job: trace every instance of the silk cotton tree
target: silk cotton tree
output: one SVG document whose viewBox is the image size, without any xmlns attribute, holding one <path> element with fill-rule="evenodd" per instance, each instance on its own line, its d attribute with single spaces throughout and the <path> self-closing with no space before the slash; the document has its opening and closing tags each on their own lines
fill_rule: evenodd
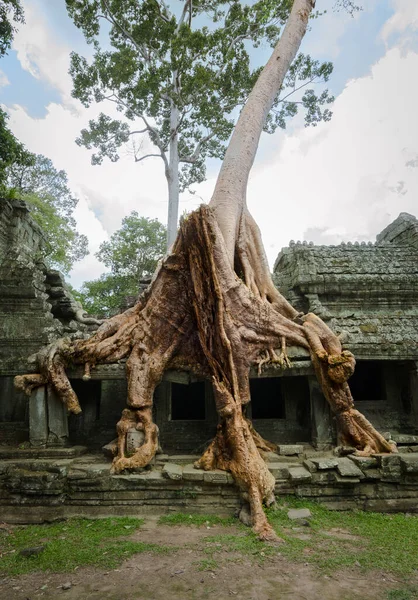
<svg viewBox="0 0 418 600">
<path fill-rule="evenodd" d="M 274 46 L 287 19 L 291 3 L 287 0 L 260 0 L 250 5 L 234 0 L 173 1 L 168 4 L 161 0 L 66 0 L 68 12 L 95 50 L 92 62 L 72 52 L 70 72 L 74 83 L 73 95 L 87 107 L 95 102 L 116 106 L 121 115 L 120 119 L 103 112 L 82 131 L 77 143 L 95 151 L 92 157 L 93 164 L 101 164 L 105 156 L 112 161 L 119 161 L 119 149 L 130 140 L 135 162 L 153 158 L 162 159 L 168 188 L 168 248 L 173 243 L 177 230 L 179 194 L 205 178 L 207 158 L 222 158 L 236 118 L 259 74 L 250 64 L 250 49 L 261 44 Z M 333 99 L 326 90 L 316 94 L 310 84 L 326 82 L 332 70 L 331 62 L 320 63 L 301 53 L 295 60 L 275 97 L 264 127 L 273 133 L 278 126 L 285 127 L 287 118 L 294 116 L 303 106 L 307 125 L 329 119 L 331 114 L 327 106 Z"/>
<path fill-rule="evenodd" d="M 355 448 L 360 455 L 395 451 L 394 446 L 383 438 L 355 407 L 347 380 L 354 371 L 355 359 L 349 351 L 342 348 L 339 338 L 315 314 L 300 315 L 273 286 L 259 231 L 246 206 L 247 182 L 262 131 L 272 105 L 304 36 L 312 6 L 312 0 L 294 0 L 290 16 L 270 59 L 259 76 L 234 129 L 210 204 L 202 206 L 182 220 L 179 232 L 171 251 L 162 262 L 151 283 L 135 306 L 105 322 L 91 338 L 84 340 L 61 340 L 38 353 L 39 372 L 15 378 L 17 386 L 29 393 L 36 386 L 49 384 L 56 390 L 70 411 L 79 412 L 80 406 L 66 374 L 66 368 L 73 364 L 84 364 L 87 378 L 93 365 L 116 362 L 127 357 L 128 405 L 117 425 L 118 447 L 112 468 L 115 473 L 148 465 L 158 449 L 158 430 L 152 419 L 153 393 L 167 368 L 189 370 L 211 380 L 219 419 L 217 434 L 195 466 L 208 470 L 218 468 L 231 472 L 244 500 L 250 504 L 253 529 L 263 539 L 275 538 L 261 505 L 273 503 L 275 481 L 264 460 L 264 452 L 274 449 L 274 445 L 262 439 L 245 415 L 245 408 L 250 400 L 249 381 L 250 366 L 274 363 L 283 368 L 287 363 L 286 346 L 293 345 L 308 349 L 318 380 L 335 416 L 341 441 Z M 132 426 L 144 431 L 144 442 L 130 457 L 126 453 L 126 433 Z"/>
</svg>

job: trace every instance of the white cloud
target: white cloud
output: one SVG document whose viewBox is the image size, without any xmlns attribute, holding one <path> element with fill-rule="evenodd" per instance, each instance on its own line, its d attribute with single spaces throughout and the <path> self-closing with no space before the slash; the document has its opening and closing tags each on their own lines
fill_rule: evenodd
<svg viewBox="0 0 418 600">
<path fill-rule="evenodd" d="M 418 69 L 418 54 L 411 50 L 402 52 L 394 46 L 372 69 L 368 76 L 349 82 L 335 102 L 333 120 L 314 129 L 295 128 L 291 133 L 263 137 L 257 161 L 251 175 L 248 193 L 249 206 L 261 228 L 270 263 L 274 262 L 278 251 L 291 240 L 311 236 L 318 242 L 334 243 L 344 239 L 371 239 L 403 210 L 418 214 L 418 169 L 413 166 L 418 160 L 416 137 L 418 129 L 418 90 L 415 75 Z M 85 109 L 69 97 L 71 85 L 68 69 L 68 48 L 55 37 L 42 18 L 42 13 L 35 10 L 37 2 L 26 0 L 27 25 L 15 42 L 19 57 L 26 68 L 61 92 L 63 104 L 50 103 L 42 120 L 31 118 L 22 106 L 9 107 L 13 132 L 33 151 L 49 156 L 57 167 L 67 170 L 71 186 L 81 199 L 76 214 L 80 231 L 88 234 L 92 254 L 105 238 L 120 226 L 121 219 L 132 210 L 166 223 L 167 194 L 162 162 L 157 158 L 136 164 L 126 155 L 117 163 L 106 162 L 100 167 L 90 166 L 90 152 L 75 145 L 74 140 L 89 120 L 97 115 L 102 106 Z M 74 268 L 72 282 L 77 287 L 83 280 L 97 278 L 105 268 L 91 254 Z M 214 184 L 213 178 L 199 186 L 196 196 L 184 196 L 179 211 L 191 210 L 202 201 L 210 200 Z M 402 29 L 403 17 L 386 27 L 386 35 Z M 395 0 L 402 16 L 407 2 Z"/>
<path fill-rule="evenodd" d="M 101 167 L 91 165 L 89 151 L 76 145 L 75 140 L 82 128 L 87 126 L 89 119 L 95 118 L 103 109 L 112 116 L 120 117 L 113 107 L 95 106 L 87 110 L 77 101 L 70 97 L 72 82 L 68 74 L 70 49 L 56 37 L 47 24 L 36 0 L 26 0 L 25 5 L 26 24 L 15 38 L 14 47 L 21 65 L 35 77 L 47 82 L 61 93 L 62 104 L 50 103 L 43 118 L 32 118 L 23 106 L 16 105 L 7 107 L 13 132 L 31 151 L 44 154 L 52 159 L 56 167 L 67 172 L 71 188 L 80 199 L 76 216 L 79 230 L 89 236 L 90 253 L 96 252 L 101 241 L 120 226 L 121 219 L 135 209 L 143 215 L 166 221 L 167 203 L 167 193 L 162 161 L 156 158 L 137 164 L 127 154 L 128 150 L 121 150 L 122 158 L 117 164 L 106 160 Z M 75 266 L 72 274 L 73 284 L 77 286 L 84 280 L 98 277 L 106 268 L 91 255 Z"/>
<path fill-rule="evenodd" d="M 407 32 L 414 32 L 418 30 L 418 3 L 413 0 L 392 0 L 392 4 L 395 10 L 395 12 L 391 18 L 387 21 L 382 29 L 381 36 L 383 40 L 387 43 L 389 39 L 392 35 Z"/>
<path fill-rule="evenodd" d="M 47 27 L 42 11 L 42 4 L 35 0 L 25 0 L 23 4 L 25 13 L 25 26 L 20 27 L 15 35 L 12 47 L 17 53 L 17 57 L 21 64 L 22 68 L 29 72 L 35 78 L 44 81 L 60 92 L 63 103 L 74 107 L 74 102 L 71 97 L 71 80 L 68 74 L 70 48 L 63 44 L 59 37 Z"/>
<path fill-rule="evenodd" d="M 5 87 L 8 85 L 10 85 L 10 82 L 6 74 L 1 70 L 0 71 L 0 88 Z"/>
<path fill-rule="evenodd" d="M 315 242 L 334 243 L 344 240 L 374 239 L 375 235 L 402 211 L 418 214 L 418 170 L 412 166 L 418 155 L 416 140 L 418 128 L 418 83 L 413 75 L 418 71 L 418 54 L 411 52 L 404 54 L 394 47 L 372 69 L 370 75 L 350 82 L 335 102 L 333 119 L 328 123 L 322 123 L 315 129 L 301 129 L 285 137 L 282 148 L 270 158 L 269 164 L 256 164 L 249 186 L 248 200 L 249 206 L 261 228 L 270 262 L 274 261 L 279 249 L 291 239 L 303 239 L 305 235 L 315 236 Z"/>
</svg>

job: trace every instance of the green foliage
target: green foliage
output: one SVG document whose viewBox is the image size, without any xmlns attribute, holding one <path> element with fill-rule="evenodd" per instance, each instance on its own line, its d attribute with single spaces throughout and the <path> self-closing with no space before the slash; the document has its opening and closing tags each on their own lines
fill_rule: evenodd
<svg viewBox="0 0 418 600">
<path fill-rule="evenodd" d="M 164 253 L 164 248 L 166 231 L 164 226 L 156 219 L 151 219 L 139 216 L 134 210 L 130 215 L 123 219 L 121 228 L 114 233 L 107 242 L 101 244 L 97 256 L 115 275 L 134 275 L 137 280 L 151 276 L 155 270 L 157 261 Z"/>
<path fill-rule="evenodd" d="M 118 148 L 132 137 L 146 133 L 156 150 L 133 153 L 137 162 L 147 156 L 161 156 L 168 174 L 170 166 L 167 156 L 173 143 L 177 142 L 181 168 L 180 188 L 184 190 L 194 183 L 204 181 L 206 174 L 206 158 L 223 158 L 226 142 L 231 134 L 238 111 L 244 104 L 260 71 L 251 67 L 249 49 L 263 45 L 275 46 L 292 5 L 291 0 L 259 0 L 253 3 L 213 0 L 174 2 L 168 5 L 162 0 L 66 0 L 68 13 L 94 48 L 94 56 L 91 62 L 76 53 L 72 53 L 70 70 L 74 84 L 73 95 L 87 107 L 96 102 L 114 104 L 122 116 L 118 120 L 103 113 L 82 131 L 77 143 L 95 151 L 92 158 L 93 164 L 100 164 L 105 157 L 116 162 L 119 158 Z M 331 63 L 320 64 L 309 57 L 299 54 L 276 100 L 265 130 L 270 132 L 285 125 L 286 119 L 297 114 L 300 108 L 305 108 L 307 125 L 313 125 L 330 118 L 330 110 L 320 108 L 334 100 L 325 92 L 316 95 L 312 89 L 306 90 L 306 86 L 327 81 L 332 70 Z M 105 49 L 100 46 L 99 37 L 108 34 L 109 42 Z"/>
<path fill-rule="evenodd" d="M 267 510 L 268 518 L 280 537 L 287 542 L 281 546 L 281 553 L 291 560 L 309 562 L 326 571 L 333 571 L 343 567 L 355 568 L 359 565 L 362 570 L 378 569 L 406 575 L 413 574 L 418 567 L 418 517 L 401 514 L 386 514 L 358 511 L 330 511 L 318 504 L 302 500 L 288 499 L 284 505 L 275 510 Z M 309 520 L 310 526 L 302 533 L 309 534 L 310 539 L 306 540 L 299 539 L 292 528 L 296 524 L 287 517 L 287 506 L 309 508 L 313 517 Z"/>
<path fill-rule="evenodd" d="M 62 572 L 72 571 L 76 568 L 89 565 L 105 569 L 115 568 L 124 560 L 137 553 L 148 552 L 160 553 L 169 551 L 165 547 L 147 543 L 121 539 L 131 534 L 140 528 L 143 523 L 143 519 L 127 518 L 107 518 L 93 521 L 85 519 L 77 519 L 46 525 L 33 525 L 13 528 L 7 538 L 3 529 L 0 540 L 0 572 L 9 576 L 39 571 Z M 19 555 L 20 550 L 45 545 L 45 550 L 38 555 L 27 557 Z"/>
<path fill-rule="evenodd" d="M 86 236 L 79 234 L 76 229 L 76 223 L 72 215 L 78 201 L 72 194 L 68 186 L 68 179 L 65 172 L 56 170 L 51 160 L 43 156 L 26 153 L 30 159 L 24 161 L 20 160 L 10 163 L 5 172 L 9 193 L 24 200 L 29 204 L 32 216 L 42 228 L 46 236 L 47 244 L 47 252 L 46 261 L 51 267 L 58 268 L 67 274 L 74 263 L 88 254 L 88 244 Z"/>
<path fill-rule="evenodd" d="M 27 151 L 23 145 L 16 138 L 7 126 L 8 115 L 0 108 L 0 196 L 4 197 L 8 195 L 7 180 L 7 171 L 10 166 L 14 164 L 22 166 L 27 166 L 33 163 L 33 155 Z"/>
<path fill-rule="evenodd" d="M 216 525 L 227 526 L 236 525 L 240 523 L 235 518 L 229 517 L 224 518 L 214 515 L 207 515 L 201 514 L 189 515 L 182 513 L 172 513 L 174 514 L 165 515 L 160 517 L 158 523 L 161 525 L 180 526 L 178 525 L 195 526 L 212 526 Z"/>
<path fill-rule="evenodd" d="M 102 275 L 99 279 L 84 283 L 80 292 L 82 304 L 86 310 L 92 314 L 106 317 L 118 311 L 122 305 L 126 296 L 138 296 L 140 280 L 151 277 L 157 265 L 158 260 L 163 256 L 165 251 L 166 229 L 158 220 L 141 217 L 134 211 L 123 219 L 121 228 L 112 235 L 109 241 L 102 243 L 96 255 L 98 259 L 111 269 L 111 273 Z"/>
<path fill-rule="evenodd" d="M 211 558 L 207 558 L 209 559 L 203 559 L 197 563 L 198 571 L 213 571 L 219 568 L 219 566 L 217 562 L 213 559 Z"/>
<path fill-rule="evenodd" d="M 24 14 L 21 0 L 0 0 L 0 59 L 10 49 L 16 29 L 14 23 L 24 23 Z"/>
<path fill-rule="evenodd" d="M 127 296 L 138 296 L 139 290 L 138 280 L 133 277 L 121 276 L 117 276 L 110 274 L 104 274 L 98 279 L 84 282 L 82 287 L 78 294 L 77 299 L 81 302 L 83 307 L 89 314 L 97 316 L 99 318 L 107 318 L 118 312 L 124 304 L 124 301 Z"/>
<path fill-rule="evenodd" d="M 403 588 L 389 591 L 387 595 L 387 600 L 416 600 L 418 597 L 418 586 L 409 586 Z"/>
</svg>

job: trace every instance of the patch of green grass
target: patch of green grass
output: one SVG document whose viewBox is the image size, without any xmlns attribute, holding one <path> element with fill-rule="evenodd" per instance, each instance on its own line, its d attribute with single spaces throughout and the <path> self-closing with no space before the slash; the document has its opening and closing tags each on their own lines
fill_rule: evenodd
<svg viewBox="0 0 418 600">
<path fill-rule="evenodd" d="M 198 570 L 201 571 L 211 571 L 216 570 L 219 566 L 215 559 L 209 558 L 206 559 L 203 559 L 197 563 Z"/>
<path fill-rule="evenodd" d="M 409 576 L 418 570 L 418 517 L 401 514 L 386 514 L 358 511 L 337 512 L 328 510 L 321 505 L 303 500 L 287 499 L 283 509 L 269 510 L 267 514 L 270 522 L 280 537 L 287 542 L 280 547 L 281 553 L 290 559 L 314 563 L 324 570 L 332 570 L 342 567 L 354 567 L 360 565 L 365 570 L 377 569 Z M 311 527 L 303 527 L 302 531 L 296 532 L 291 529 L 298 524 L 287 517 L 287 507 L 298 508 L 302 507 L 311 509 L 312 517 L 309 521 Z M 332 529 L 340 529 L 356 537 L 351 539 L 339 539 L 338 536 L 326 535 Z M 309 534 L 312 538 L 308 540 L 297 539 L 296 534 Z"/>
<path fill-rule="evenodd" d="M 409 587 L 407 588 L 398 589 L 389 591 L 387 595 L 387 600 L 416 600 L 418 597 L 418 587 L 413 588 Z"/>
<path fill-rule="evenodd" d="M 219 525 L 224 526 L 239 525 L 239 521 L 232 517 L 223 518 L 215 515 L 189 515 L 182 513 L 176 513 L 168 515 L 161 516 L 157 524 L 175 526 L 179 525 L 194 526 L 210 526 Z"/>
<path fill-rule="evenodd" d="M 0 537 L 0 572 L 9 575 L 15 575 L 37 571 L 67 572 L 79 567 L 88 565 L 111 569 L 116 567 L 124 560 L 137 553 L 146 552 L 166 552 L 167 548 L 158 545 L 122 539 L 138 529 L 143 523 L 143 519 L 127 518 L 107 518 L 98 520 L 76 519 L 52 524 L 21 526 L 13 528 L 8 536 L 4 534 Z M 24 557 L 19 554 L 21 549 L 33 548 L 38 546 L 45 546 L 44 550 L 36 556 Z"/>
</svg>

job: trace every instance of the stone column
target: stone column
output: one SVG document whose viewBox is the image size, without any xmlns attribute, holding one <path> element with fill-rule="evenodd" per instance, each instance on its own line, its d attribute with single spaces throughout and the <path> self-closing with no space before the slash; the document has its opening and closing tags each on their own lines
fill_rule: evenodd
<svg viewBox="0 0 418 600">
<path fill-rule="evenodd" d="M 69 436 L 68 425 L 68 418 L 67 409 L 52 388 L 48 386 L 47 391 L 48 428 L 48 437 L 47 446 L 63 446 L 67 445 Z"/>
<path fill-rule="evenodd" d="M 335 430 L 330 409 L 317 380 L 315 376 L 308 376 L 310 395 L 312 430 L 312 442 L 315 448 L 319 450 L 325 450 L 331 448 L 336 442 Z"/>
<path fill-rule="evenodd" d="M 46 391 L 45 385 L 35 389 L 32 393 L 29 400 L 29 437 L 31 446 L 36 447 L 44 447 L 47 445 L 48 437 L 48 419 L 47 414 Z"/>
</svg>

